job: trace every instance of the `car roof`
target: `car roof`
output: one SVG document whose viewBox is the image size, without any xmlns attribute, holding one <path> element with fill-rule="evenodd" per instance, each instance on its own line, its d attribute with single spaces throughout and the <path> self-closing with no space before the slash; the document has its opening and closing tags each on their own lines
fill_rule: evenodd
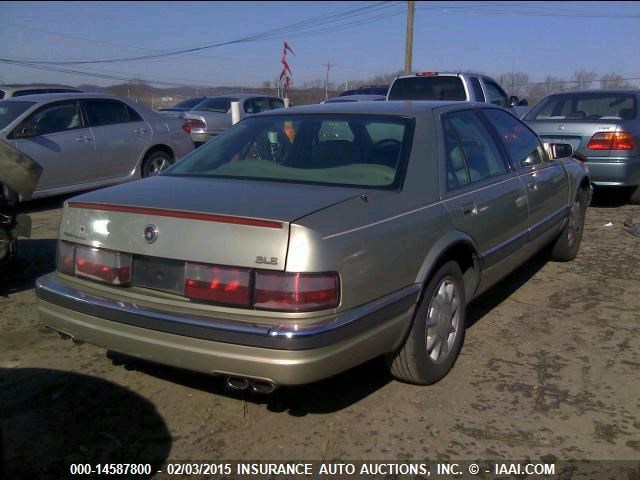
<svg viewBox="0 0 640 480">
<path fill-rule="evenodd" d="M 382 100 L 386 99 L 386 95 L 370 94 L 359 94 L 355 95 L 341 96 L 331 98 L 325 101 L 327 103 L 352 102 L 359 101 L 367 101 Z"/>
<path fill-rule="evenodd" d="M 419 72 L 408 74 L 399 75 L 397 78 L 425 77 L 425 78 L 441 76 L 462 76 L 460 75 L 470 76 L 487 77 L 487 75 L 479 73 L 467 72 L 432 72 L 424 71 L 432 74 L 430 75 L 422 75 L 423 71 Z"/>
<path fill-rule="evenodd" d="M 640 89 L 636 88 L 623 88 L 619 89 L 596 89 L 580 90 L 560 92 L 554 93 L 549 95 L 548 97 L 554 96 L 567 95 L 574 95 L 579 96 L 579 95 L 602 94 L 633 94 L 637 96 L 640 95 Z"/>
<path fill-rule="evenodd" d="M 237 94 L 230 93 L 232 94 L 217 95 L 213 96 L 207 96 L 206 99 L 217 98 L 236 98 L 240 99 L 255 98 L 255 97 L 260 98 L 268 97 L 273 98 L 280 98 L 276 95 L 262 94 L 241 93 Z"/>
<path fill-rule="evenodd" d="M 23 90 L 45 88 L 57 88 L 74 89 L 80 91 L 77 87 L 74 87 L 66 85 L 56 84 L 3 84 L 5 85 L 0 85 L 0 89 L 7 90 L 9 89 L 14 90 Z"/>
<path fill-rule="evenodd" d="M 459 105 L 467 107 L 474 106 L 485 108 L 491 107 L 500 108 L 490 104 L 475 102 L 453 101 L 409 101 L 399 100 L 397 101 L 346 102 L 341 102 L 309 105 L 292 107 L 288 109 L 278 109 L 261 112 L 259 116 L 270 115 L 296 114 L 334 113 L 341 114 L 382 114 L 404 116 L 413 116 L 425 113 L 440 107 L 455 106 Z"/>
<path fill-rule="evenodd" d="M 40 103 L 45 103 L 57 100 L 74 99 L 93 98 L 116 99 L 120 99 L 122 98 L 108 94 L 75 92 L 71 92 L 67 93 L 51 93 L 27 95 L 3 99 L 3 101 L 28 101 Z"/>
</svg>

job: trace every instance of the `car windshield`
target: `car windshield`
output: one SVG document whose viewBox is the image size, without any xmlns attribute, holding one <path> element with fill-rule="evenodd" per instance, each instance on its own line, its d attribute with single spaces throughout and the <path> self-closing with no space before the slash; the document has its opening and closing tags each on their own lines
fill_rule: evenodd
<svg viewBox="0 0 640 480">
<path fill-rule="evenodd" d="M 0 101 L 0 129 L 3 129 L 28 109 L 35 104 L 35 102 L 23 101 Z"/>
<path fill-rule="evenodd" d="M 525 116 L 525 120 L 547 121 L 570 120 L 626 120 L 635 118 L 637 109 L 635 96 L 631 94 L 617 93 L 592 93 L 576 95 L 577 94 L 555 95 L 548 98 Z"/>
<path fill-rule="evenodd" d="M 455 76 L 415 76 L 396 79 L 389 91 L 389 100 L 433 100 L 464 101 L 467 99 L 465 90 L 461 79 Z"/>
<path fill-rule="evenodd" d="M 203 101 L 197 104 L 192 110 L 197 111 L 209 111 L 213 112 L 226 113 L 230 108 L 232 101 L 236 101 L 239 99 L 228 98 L 210 98 Z"/>
<path fill-rule="evenodd" d="M 397 188 L 402 182 L 413 133 L 413 120 L 404 117 L 373 115 L 343 114 L 311 114 L 307 115 L 275 115 L 247 118 L 218 137 L 204 145 L 166 171 L 166 175 L 205 177 L 216 177 L 349 186 L 365 186 L 373 188 Z"/>
<path fill-rule="evenodd" d="M 185 100 L 175 105 L 172 108 L 190 109 L 197 105 L 203 101 L 203 97 L 198 97 L 200 98 L 194 98 Z"/>
</svg>

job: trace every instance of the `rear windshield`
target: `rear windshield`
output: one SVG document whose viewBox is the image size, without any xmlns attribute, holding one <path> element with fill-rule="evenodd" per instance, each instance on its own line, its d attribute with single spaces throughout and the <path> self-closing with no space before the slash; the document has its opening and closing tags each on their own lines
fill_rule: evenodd
<svg viewBox="0 0 640 480">
<path fill-rule="evenodd" d="M 3 129 L 28 109 L 35 104 L 35 102 L 21 101 L 0 101 L 0 129 Z"/>
<path fill-rule="evenodd" d="M 628 120 L 636 117 L 637 108 L 635 96 L 631 94 L 599 93 L 579 94 L 556 95 L 548 98 L 525 116 L 525 120 L 549 121 L 568 120 Z"/>
<path fill-rule="evenodd" d="M 362 186 L 387 189 L 397 188 L 402 183 L 413 132 L 413 119 L 385 115 L 325 114 L 321 115 L 271 115 L 246 119 L 198 149 L 168 170 L 166 175 L 205 177 L 216 177 L 349 186 Z"/>
<path fill-rule="evenodd" d="M 434 100 L 465 101 L 467 98 L 462 79 L 454 76 L 416 76 L 416 77 L 397 78 L 389 90 L 389 100 Z"/>
<path fill-rule="evenodd" d="M 202 102 L 206 98 L 202 97 L 197 97 L 199 98 L 194 98 L 185 100 L 175 105 L 174 108 L 183 108 L 190 109 Z"/>
<path fill-rule="evenodd" d="M 238 101 L 238 99 L 226 98 L 211 98 L 203 101 L 197 104 L 192 110 L 197 111 L 209 111 L 213 112 L 226 113 L 230 108 L 232 101 Z"/>
</svg>

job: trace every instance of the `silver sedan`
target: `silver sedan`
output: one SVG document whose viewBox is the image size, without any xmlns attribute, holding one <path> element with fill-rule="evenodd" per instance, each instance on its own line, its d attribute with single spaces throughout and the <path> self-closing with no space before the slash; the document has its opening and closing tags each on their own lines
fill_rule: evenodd
<svg viewBox="0 0 640 480">
<path fill-rule="evenodd" d="M 43 167 L 43 172 L 33 194 L 33 198 L 56 195 L 79 190 L 87 190 L 157 174 L 191 151 L 194 147 L 189 134 L 189 127 L 183 119 L 164 117 L 142 106 L 127 100 L 107 95 L 76 93 L 59 93 L 27 96 L 0 101 L 0 138 L 32 158 Z"/>
</svg>

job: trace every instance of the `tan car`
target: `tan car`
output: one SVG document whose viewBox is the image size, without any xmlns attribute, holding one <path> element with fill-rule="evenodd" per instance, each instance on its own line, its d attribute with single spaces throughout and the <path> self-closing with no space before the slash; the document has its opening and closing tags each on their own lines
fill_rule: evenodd
<svg viewBox="0 0 640 480">
<path fill-rule="evenodd" d="M 577 255 L 591 187 L 585 167 L 569 157 L 570 145 L 544 146 L 528 127 L 504 110 L 490 105 L 456 102 L 361 102 L 310 106 L 274 111 L 246 118 L 159 176 L 76 197 L 66 202 L 62 216 L 56 271 L 37 280 L 40 316 L 45 324 L 69 337 L 140 358 L 226 377 L 230 386 L 268 392 L 277 386 L 313 383 L 383 354 L 388 358 L 392 373 L 400 380 L 428 385 L 441 379 L 454 364 L 463 342 L 466 304 L 548 244 L 555 260 L 570 260 Z"/>
</svg>

